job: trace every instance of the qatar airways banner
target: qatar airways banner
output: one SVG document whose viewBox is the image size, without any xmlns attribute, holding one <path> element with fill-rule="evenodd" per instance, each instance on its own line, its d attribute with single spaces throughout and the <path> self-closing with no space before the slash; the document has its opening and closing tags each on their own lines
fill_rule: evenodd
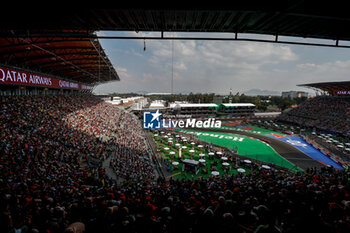
<svg viewBox="0 0 350 233">
<path fill-rule="evenodd" d="M 91 90 L 93 86 L 86 85 L 79 83 L 64 80 L 35 74 L 7 68 L 0 67 L 0 84 L 9 84 L 26 85 L 43 87 L 54 88 L 74 89 L 81 90 Z"/>
<path fill-rule="evenodd" d="M 335 94 L 340 95 L 350 95 L 350 90 L 340 90 L 342 91 L 337 91 L 337 93 Z"/>
</svg>

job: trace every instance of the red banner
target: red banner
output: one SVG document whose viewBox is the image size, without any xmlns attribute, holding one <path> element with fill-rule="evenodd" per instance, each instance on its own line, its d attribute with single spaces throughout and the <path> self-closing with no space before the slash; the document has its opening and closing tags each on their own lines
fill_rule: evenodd
<svg viewBox="0 0 350 233">
<path fill-rule="evenodd" d="M 35 74 L 7 68 L 0 67 L 0 84 L 9 84 L 26 85 L 43 87 L 56 88 L 72 89 L 81 90 L 88 90 L 92 89 L 92 86 L 87 85 L 55 78 Z"/>
</svg>

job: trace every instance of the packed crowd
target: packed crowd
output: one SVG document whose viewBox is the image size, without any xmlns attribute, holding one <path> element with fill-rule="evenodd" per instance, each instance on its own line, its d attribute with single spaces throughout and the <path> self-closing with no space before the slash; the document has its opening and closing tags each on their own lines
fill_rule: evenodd
<svg viewBox="0 0 350 233">
<path fill-rule="evenodd" d="M 110 166 L 113 170 L 118 180 L 122 179 L 122 180 L 126 179 L 130 180 L 134 182 L 139 182 L 145 180 L 145 181 L 150 180 L 154 180 L 155 177 L 154 170 L 149 157 L 143 156 L 143 154 L 140 154 L 134 150 L 127 147 L 116 147 L 116 153 L 110 161 Z"/>
<path fill-rule="evenodd" d="M 62 227 L 66 224 L 58 224 L 62 216 L 56 217 L 58 209 L 60 215 L 64 214 L 63 210 L 71 207 L 73 200 L 81 198 L 85 189 L 90 190 L 84 185 L 97 184 L 99 188 L 104 187 L 108 181 L 105 177 L 103 169 L 91 167 L 81 168 L 82 161 L 92 158 L 102 160 L 109 156 L 117 160 L 132 157 L 133 162 L 148 156 L 148 149 L 144 139 L 142 130 L 136 117 L 121 110 L 91 95 L 85 96 L 33 96 L 1 97 L 0 130 L 1 134 L 0 181 L 1 191 L 3 195 L 1 223 L 2 231 L 7 232 L 11 229 L 20 229 L 30 223 L 43 232 L 52 226 L 51 232 L 62 232 L 62 228 L 54 230 L 53 225 Z M 139 163 L 139 169 L 147 170 L 147 177 L 154 178 L 152 166 L 149 162 Z M 132 164 L 128 170 L 135 169 Z M 125 172 L 124 178 L 130 174 Z M 122 167 L 127 168 L 127 163 Z M 120 148 L 126 148 L 123 152 Z"/>
<path fill-rule="evenodd" d="M 350 173 L 327 168 L 320 170 L 309 170 L 304 173 L 291 173 L 287 171 L 271 170 L 254 170 L 249 174 L 193 180 L 165 180 L 161 178 L 154 179 L 141 126 L 133 116 L 103 102 L 92 96 L 56 97 L 35 97 L 7 97 L 1 99 L 0 190 L 0 232 L 51 232 L 182 232 L 186 233 L 209 232 L 350 232 Z M 79 166 L 80 159 L 93 154 L 101 159 L 111 143 L 116 146 L 112 156 L 111 165 L 125 181 L 120 185 L 107 178 L 103 168 L 83 168 Z"/>
<path fill-rule="evenodd" d="M 278 119 L 281 120 L 309 127 L 313 127 L 341 133 L 345 134 L 350 132 L 350 99 L 346 97 L 341 97 L 319 96 L 306 101 L 296 108 L 290 110 L 290 111 L 283 114 Z"/>
<path fill-rule="evenodd" d="M 86 134 L 101 138 L 103 140 L 112 139 L 115 144 L 114 151 L 110 164 L 116 174 L 117 177 L 123 179 L 127 177 L 132 178 L 135 180 L 142 179 L 152 179 L 155 177 L 152 165 L 149 159 L 149 149 L 146 142 L 144 134 L 139 121 L 135 115 L 126 113 L 118 108 L 104 102 L 100 102 L 87 108 L 82 108 L 75 112 L 70 113 L 62 119 L 72 127 L 80 130 Z M 140 171 L 137 173 L 133 172 L 136 170 Z M 103 154 L 102 150 L 99 154 Z"/>
</svg>

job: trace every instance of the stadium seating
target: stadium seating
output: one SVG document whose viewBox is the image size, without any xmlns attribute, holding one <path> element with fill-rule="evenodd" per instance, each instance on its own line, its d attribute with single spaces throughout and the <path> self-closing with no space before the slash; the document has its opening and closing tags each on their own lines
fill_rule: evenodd
<svg viewBox="0 0 350 233">
<path fill-rule="evenodd" d="M 303 103 L 299 106 L 283 114 L 278 119 L 281 120 L 301 125 L 310 127 L 314 127 L 320 129 L 346 134 L 350 131 L 350 126 L 349 122 L 350 116 L 350 99 L 342 97 L 318 96 L 307 101 Z"/>
<path fill-rule="evenodd" d="M 338 171 L 328 168 L 318 170 L 310 169 L 303 173 L 291 173 L 287 171 L 259 169 L 257 168 L 248 174 L 193 180 L 165 180 L 155 175 L 149 158 L 148 149 L 140 123 L 136 117 L 100 100 L 95 96 L 86 95 L 82 96 L 37 96 L 1 97 L 0 191 L 0 232 L 83 232 L 189 232 L 335 232 L 350 232 L 350 175 L 348 171 Z M 123 182 L 117 183 L 109 178 L 101 165 L 84 167 L 80 164 L 91 156 L 101 161 L 111 157 L 110 165 Z"/>
</svg>

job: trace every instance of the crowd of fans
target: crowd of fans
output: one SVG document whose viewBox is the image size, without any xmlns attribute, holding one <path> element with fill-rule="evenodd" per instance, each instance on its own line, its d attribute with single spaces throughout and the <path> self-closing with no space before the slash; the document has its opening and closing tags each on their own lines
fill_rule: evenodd
<svg viewBox="0 0 350 233">
<path fill-rule="evenodd" d="M 254 170 L 250 173 L 196 180 L 166 180 L 155 176 L 140 122 L 131 114 L 103 102 L 96 97 L 89 96 L 1 97 L 0 191 L 0 232 L 54 232 L 182 232 L 186 233 L 211 232 L 350 232 L 350 174 L 346 171 L 337 171 L 330 168 L 319 170 L 312 169 L 302 173 L 274 170 Z M 81 167 L 81 160 L 91 155 L 102 160 L 111 155 L 110 165 L 124 182 L 120 185 L 108 178 L 103 168 Z M 109 147 L 114 149 L 111 153 L 107 153 Z"/>
<path fill-rule="evenodd" d="M 132 155 L 137 162 L 137 156 L 148 156 L 148 151 L 142 130 L 136 117 L 106 103 L 98 98 L 91 95 L 85 96 L 30 96 L 2 97 L 1 102 L 0 128 L 1 132 L 0 183 L 3 196 L 1 222 L 2 232 L 8 232 L 12 229 L 28 228 L 29 223 L 42 232 L 50 228 L 52 232 L 63 232 L 64 222 L 60 222 L 66 209 L 70 208 L 75 199 L 81 201 L 87 198 L 84 190 L 88 191 L 92 189 L 85 185 L 95 184 L 99 188 L 104 187 L 108 181 L 105 178 L 104 171 L 100 168 L 81 168 L 82 161 L 91 158 L 102 160 L 109 155 L 114 159 L 128 158 Z M 147 177 L 154 178 L 152 164 L 144 162 L 139 167 L 140 171 L 147 168 Z"/>
<path fill-rule="evenodd" d="M 350 132 L 350 98 L 344 97 L 318 96 L 302 103 L 296 108 L 290 110 L 290 111 L 280 115 L 279 120 L 281 120 L 309 127 L 313 127 L 317 128 L 341 133 L 346 134 Z"/>
</svg>

